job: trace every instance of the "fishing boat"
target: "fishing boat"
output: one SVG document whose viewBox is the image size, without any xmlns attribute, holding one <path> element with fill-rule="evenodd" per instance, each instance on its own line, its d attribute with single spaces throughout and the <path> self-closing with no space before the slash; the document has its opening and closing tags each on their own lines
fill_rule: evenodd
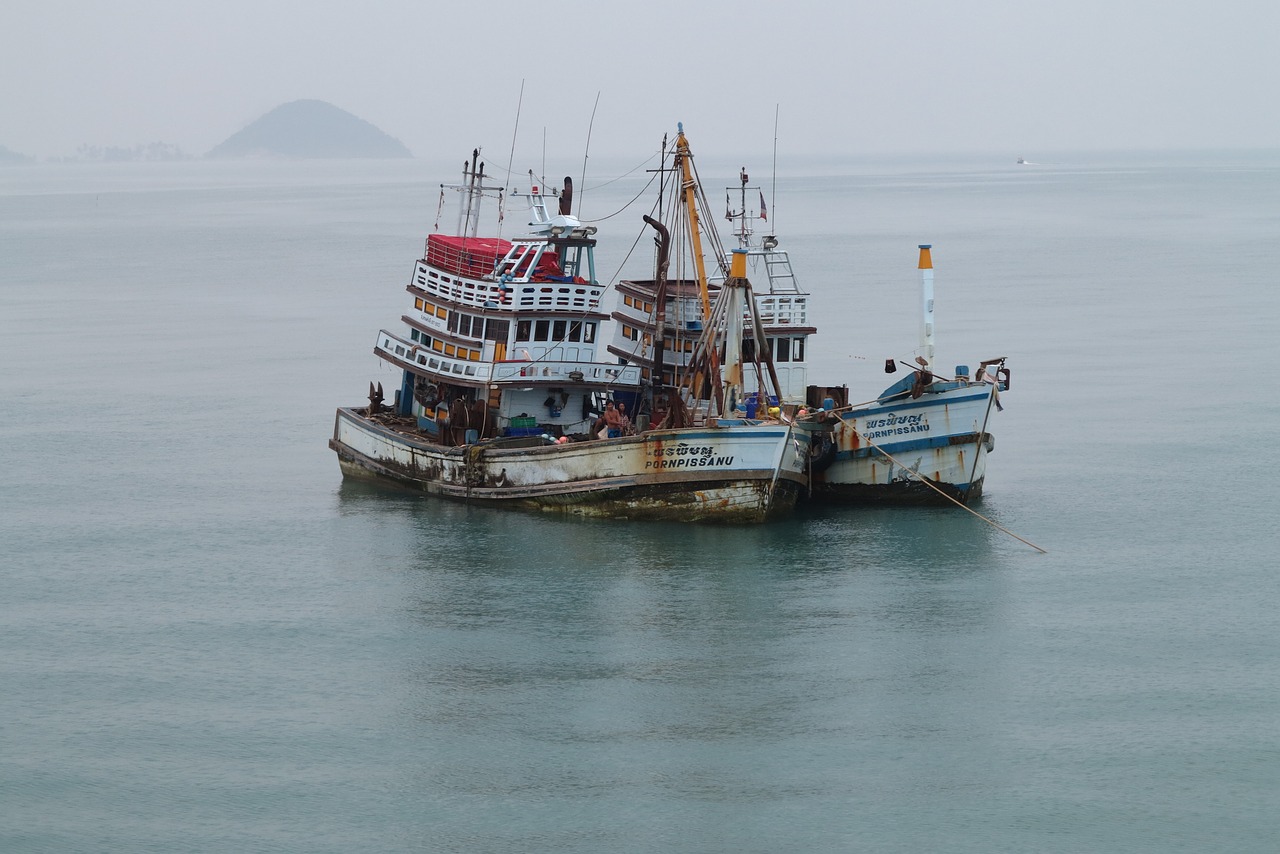
<svg viewBox="0 0 1280 854">
<path fill-rule="evenodd" d="M 501 212 L 506 189 L 490 184 L 477 150 L 464 166 L 461 184 L 441 186 L 459 197 L 458 225 L 454 233 L 431 232 L 407 284 L 408 302 L 398 331 L 380 330 L 373 353 L 400 372 L 400 385 L 389 405 L 380 384 L 370 383 L 368 406 L 338 408 L 331 444 L 345 477 L 373 478 L 446 498 L 493 505 L 570 512 L 589 516 L 753 523 L 790 513 L 806 484 L 807 435 L 793 423 L 775 418 L 736 418 L 732 409 L 685 405 L 678 392 L 644 377 L 641 366 L 621 364 L 598 351 L 603 287 L 595 273 L 596 228 L 572 215 L 572 181 L 551 192 L 529 172 L 529 209 L 528 234 L 512 239 L 479 236 L 480 211 L 485 198 L 496 198 Z M 717 331 L 699 344 L 700 358 L 716 360 L 723 336 Z M 616 405 L 648 405 L 632 425 L 614 415 Z M 665 282 L 665 268 L 659 268 L 654 280 Z"/>
<path fill-rule="evenodd" d="M 901 503 L 966 503 L 982 497 L 987 456 L 995 447 L 990 429 L 993 412 L 1003 409 L 998 394 L 1009 387 L 1010 374 L 1005 357 L 984 359 L 972 375 L 968 365 L 957 365 L 952 376 L 939 375 L 935 356 L 933 271 L 930 245 L 920 245 L 918 267 L 921 273 L 921 345 L 908 374 L 865 404 L 834 406 L 828 397 L 821 409 L 807 415 L 831 430 L 814 454 L 812 495 L 816 500 Z M 886 360 L 886 372 L 897 371 L 897 360 Z"/>
<path fill-rule="evenodd" d="M 922 306 L 920 347 L 907 376 L 864 403 L 850 404 L 847 385 L 810 385 L 808 378 L 810 339 L 818 331 L 811 317 L 811 295 L 800 286 L 788 252 L 773 231 L 762 235 L 760 225 L 768 222 L 768 207 L 761 187 L 751 186 L 744 167 L 737 186 L 726 189 L 726 218 L 751 276 L 761 284 L 754 291 L 762 329 L 742 342 L 748 352 L 761 351 L 779 375 L 778 393 L 764 405 L 795 413 L 799 427 L 812 431 L 807 464 L 809 498 L 819 502 L 915 503 L 967 502 L 981 496 L 988 454 L 995 448 L 989 425 L 994 411 L 1000 410 L 999 391 L 1008 389 L 1009 375 L 1005 357 L 983 360 L 972 375 L 968 366 L 956 366 L 953 376 L 942 376 L 935 359 L 933 273 L 930 246 L 920 246 Z M 633 280 L 619 285 L 623 299 L 613 315 L 617 327 L 609 351 L 631 364 L 646 365 L 654 323 L 646 320 L 656 301 L 653 283 Z M 664 311 L 674 319 L 663 342 L 667 351 L 677 353 L 676 370 L 688 364 L 679 355 L 690 348 L 710 316 L 695 287 L 687 285 L 669 291 Z M 897 372 L 900 362 L 887 359 L 886 371 Z M 714 275 L 709 283 L 713 295 L 720 286 Z"/>
</svg>

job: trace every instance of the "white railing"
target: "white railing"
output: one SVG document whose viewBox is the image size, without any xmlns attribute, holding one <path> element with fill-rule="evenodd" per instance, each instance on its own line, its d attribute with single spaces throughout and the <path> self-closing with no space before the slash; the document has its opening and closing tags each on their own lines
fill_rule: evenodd
<svg viewBox="0 0 1280 854">
<path fill-rule="evenodd" d="M 638 385 L 640 381 L 640 369 L 636 366 L 608 365 L 595 362 L 565 361 L 507 361 L 494 364 L 493 378 L 494 382 L 543 381 L 553 381 L 557 382 L 620 385 Z"/>
<path fill-rule="evenodd" d="M 503 308 L 550 310 L 596 311 L 603 291 L 602 286 L 575 282 L 541 282 L 513 280 L 504 284 L 497 281 L 479 280 L 453 274 L 443 273 L 429 266 L 425 261 L 418 260 L 413 281 L 426 292 L 439 298 L 483 309 L 490 304 Z"/>
<path fill-rule="evenodd" d="M 451 376 L 466 380 L 500 383 L 560 383 L 638 386 L 641 380 L 639 367 L 576 361 L 505 361 L 496 363 L 458 359 L 408 341 L 385 330 L 380 330 L 374 350 L 406 363 L 419 366 L 438 375 Z"/>
<path fill-rule="evenodd" d="M 791 296 L 757 295 L 756 301 L 762 324 L 766 325 L 797 326 L 807 326 L 807 298 L 803 296 Z"/>
<path fill-rule="evenodd" d="M 438 374 L 450 375 L 469 380 L 488 380 L 491 373 L 491 363 L 451 357 L 417 343 L 413 343 L 381 329 L 374 349 L 408 363 L 420 366 Z"/>
<path fill-rule="evenodd" d="M 480 308 L 484 308 L 488 303 L 503 306 L 503 291 L 496 282 L 485 282 L 456 275 L 444 274 L 432 268 L 421 260 L 417 262 L 414 277 L 415 283 L 425 291 L 439 298 Z"/>
</svg>

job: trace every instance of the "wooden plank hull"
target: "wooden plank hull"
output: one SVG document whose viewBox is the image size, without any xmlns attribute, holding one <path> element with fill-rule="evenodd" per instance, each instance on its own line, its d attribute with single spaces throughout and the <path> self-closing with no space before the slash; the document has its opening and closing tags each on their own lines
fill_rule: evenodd
<svg viewBox="0 0 1280 854">
<path fill-rule="evenodd" d="M 641 435 L 556 445 L 537 439 L 498 440 L 451 448 L 393 429 L 350 408 L 338 409 L 330 447 L 337 453 L 344 475 L 375 479 L 455 500 L 612 518 L 642 518 L 687 521 L 751 522 L 788 516 L 808 482 L 804 469 L 808 440 L 783 424 L 736 424 L 720 427 L 649 431 Z"/>
</svg>

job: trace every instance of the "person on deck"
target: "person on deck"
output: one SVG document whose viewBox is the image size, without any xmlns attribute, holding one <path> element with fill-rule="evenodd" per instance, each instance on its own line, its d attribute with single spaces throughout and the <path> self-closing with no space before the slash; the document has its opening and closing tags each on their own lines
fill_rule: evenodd
<svg viewBox="0 0 1280 854">
<path fill-rule="evenodd" d="M 611 399 L 607 404 L 603 417 L 607 428 L 607 437 L 614 438 L 621 436 L 621 416 L 613 401 Z"/>
<path fill-rule="evenodd" d="M 620 400 L 617 404 L 617 409 L 619 424 L 619 435 L 632 435 L 632 423 L 626 412 L 626 404 Z"/>
</svg>

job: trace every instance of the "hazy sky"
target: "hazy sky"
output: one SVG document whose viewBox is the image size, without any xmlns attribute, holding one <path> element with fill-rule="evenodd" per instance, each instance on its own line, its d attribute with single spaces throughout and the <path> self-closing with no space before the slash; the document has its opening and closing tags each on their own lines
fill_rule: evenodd
<svg viewBox="0 0 1280 854">
<path fill-rule="evenodd" d="M 402 141 L 419 157 L 454 156 L 478 143 L 505 155 L 510 148 L 523 81 L 519 150 L 560 147 L 582 152 L 598 93 L 590 151 L 601 156 L 653 150 L 664 132 L 683 120 L 702 150 L 754 153 L 773 149 L 775 107 L 779 113 L 779 150 L 787 154 L 976 151 L 1012 156 L 1073 149 L 1279 147 L 1280 5 L 1276 0 L 1053 0 L 868 0 L 711 0 L 578 3 L 304 0 L 120 1 L 4 0 L 0 23 L 0 146 L 41 157 L 72 154 L 80 144 L 129 146 L 161 140 L 200 155 L 271 108 L 299 97 L 326 100 L 365 119 Z"/>
</svg>

